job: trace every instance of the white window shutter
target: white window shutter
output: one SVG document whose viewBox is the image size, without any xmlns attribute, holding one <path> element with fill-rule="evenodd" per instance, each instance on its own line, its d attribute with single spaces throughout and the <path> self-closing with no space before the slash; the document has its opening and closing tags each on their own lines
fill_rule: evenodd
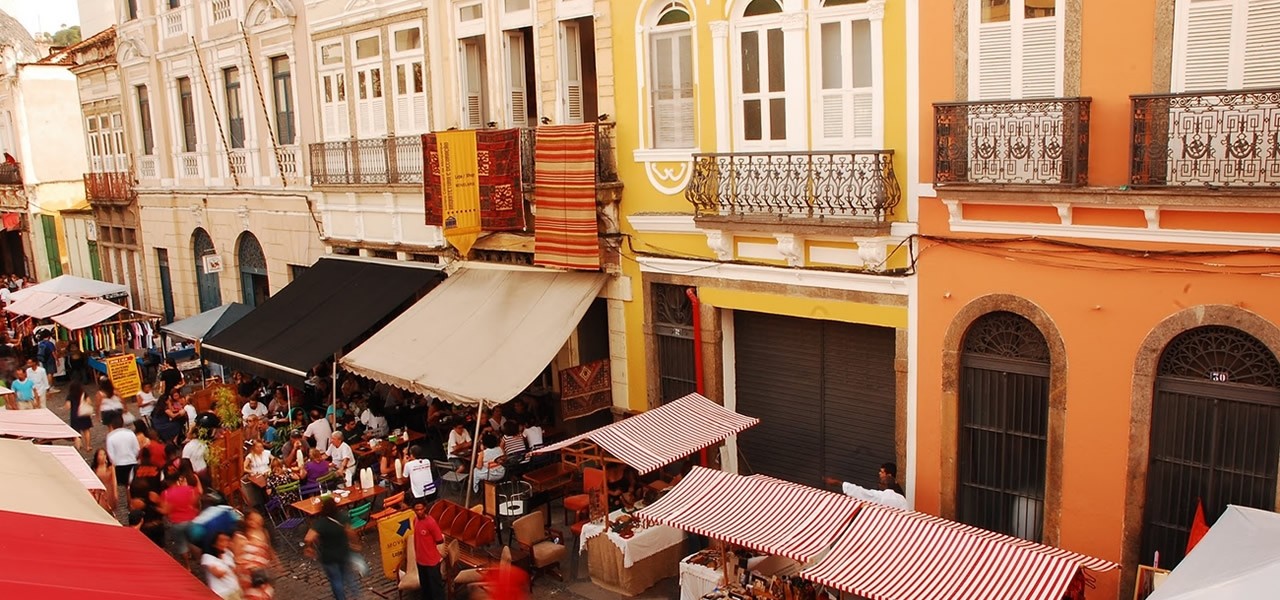
<svg viewBox="0 0 1280 600">
<path fill-rule="evenodd" d="M 852 94 L 852 134 L 854 138 L 854 144 L 856 148 L 870 148 L 874 135 L 873 91 L 857 91 Z"/>
<path fill-rule="evenodd" d="M 1242 87 L 1248 89 L 1280 86 L 1280 0 L 1250 0 L 1248 4 L 1244 50 Z"/>
<path fill-rule="evenodd" d="M 833 141 L 844 139 L 845 134 L 846 95 L 838 91 L 823 91 L 821 98 L 822 139 Z"/>
<path fill-rule="evenodd" d="M 584 122 L 583 107 L 583 93 L 580 34 L 577 23 L 565 23 L 564 27 L 565 39 L 565 98 L 566 122 L 571 124 Z"/>
<path fill-rule="evenodd" d="M 463 69 L 462 73 L 463 93 L 463 106 L 462 129 L 478 129 L 484 126 L 482 85 L 483 79 L 481 47 L 479 43 L 473 40 L 463 42 Z"/>
<path fill-rule="evenodd" d="M 1229 0 L 1214 2 L 1190 2 L 1187 11 L 1183 71 L 1180 91 L 1216 91 L 1228 88 L 1232 54 L 1232 31 L 1235 2 Z"/>
<path fill-rule="evenodd" d="M 1021 62 L 1021 83 L 1020 98 L 1043 98 L 1056 97 L 1060 95 L 1058 82 L 1063 78 L 1060 67 L 1062 63 L 1058 50 L 1059 18 L 1038 18 L 1025 20 L 1022 27 Z"/>
<path fill-rule="evenodd" d="M 418 133 L 427 131 L 428 129 L 426 106 L 425 97 L 425 93 L 420 94 L 415 94 L 412 99 L 412 104 L 411 108 L 413 116 L 413 130 Z"/>
<path fill-rule="evenodd" d="M 508 33 L 507 40 L 508 60 L 507 60 L 510 102 L 509 126 L 523 128 L 528 127 L 527 110 L 527 93 L 525 77 L 525 51 L 523 34 L 516 32 Z"/>
<path fill-rule="evenodd" d="M 369 81 L 370 89 L 370 131 L 372 136 L 379 137 L 387 134 L 386 104 L 385 100 L 384 87 L 385 82 L 381 76 L 381 67 L 371 69 Z M 374 77 L 373 73 L 378 73 L 379 77 Z"/>
<path fill-rule="evenodd" d="M 976 61 L 976 78 L 977 100 L 1000 100 L 1012 98 L 1014 90 L 1012 77 L 1013 65 L 1012 27 L 1009 22 L 980 24 L 977 33 L 978 37 Z"/>
<path fill-rule="evenodd" d="M 691 92 L 687 95 L 677 99 L 675 108 L 678 118 L 673 120 L 675 132 L 674 139 L 674 146 L 682 148 L 692 148 L 695 144 L 694 134 L 695 130 L 695 104 Z"/>
</svg>

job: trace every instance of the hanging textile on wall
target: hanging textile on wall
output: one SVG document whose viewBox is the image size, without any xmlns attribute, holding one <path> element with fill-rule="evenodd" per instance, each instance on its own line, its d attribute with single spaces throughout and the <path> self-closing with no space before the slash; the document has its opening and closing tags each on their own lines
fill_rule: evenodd
<svg viewBox="0 0 1280 600">
<path fill-rule="evenodd" d="M 521 177 L 521 129 L 488 130 L 475 130 L 481 225 L 482 231 L 523 231 L 527 225 Z M 423 135 L 424 163 L 428 166 L 424 181 L 426 225 L 441 226 L 443 222 L 443 203 L 441 195 L 437 133 Z"/>
<path fill-rule="evenodd" d="M 560 381 L 562 412 L 564 421 L 584 417 L 612 406 L 612 381 L 609 359 L 603 359 L 560 370 Z"/>
<path fill-rule="evenodd" d="M 541 266 L 587 270 L 600 270 L 600 252 L 597 221 L 595 180 L 596 124 L 543 126 L 536 129 L 535 199 L 537 208 L 535 215 L 535 264 Z"/>
</svg>

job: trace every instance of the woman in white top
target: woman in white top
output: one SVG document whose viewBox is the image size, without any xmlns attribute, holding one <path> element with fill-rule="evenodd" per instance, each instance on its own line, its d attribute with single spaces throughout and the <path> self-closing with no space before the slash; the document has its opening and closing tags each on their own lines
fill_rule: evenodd
<svg viewBox="0 0 1280 600">
<path fill-rule="evenodd" d="M 266 477 L 271 471 L 271 454 L 267 452 L 261 440 L 254 440 L 251 452 L 247 453 L 244 460 L 244 489 L 251 505 L 258 506 L 265 502 Z"/>
<path fill-rule="evenodd" d="M 482 438 L 483 449 L 478 460 L 478 464 L 473 473 L 473 491 L 479 493 L 480 481 L 500 481 L 505 475 L 505 469 L 502 462 L 504 455 L 503 451 L 496 436 L 491 433 L 485 433 Z"/>
<path fill-rule="evenodd" d="M 124 409 L 124 405 L 122 400 L 115 392 L 114 386 L 110 380 L 104 377 L 99 380 L 99 388 L 96 395 L 96 403 L 99 421 L 105 423 L 104 416 L 108 416 L 113 413 L 123 415 Z"/>
</svg>

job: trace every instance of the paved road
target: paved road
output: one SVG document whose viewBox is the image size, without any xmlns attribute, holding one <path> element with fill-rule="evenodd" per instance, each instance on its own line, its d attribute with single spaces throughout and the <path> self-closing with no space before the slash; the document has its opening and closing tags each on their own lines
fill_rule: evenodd
<svg viewBox="0 0 1280 600">
<path fill-rule="evenodd" d="M 332 597 L 327 581 L 318 563 L 303 556 L 299 545 L 305 532 L 302 527 L 296 530 L 276 532 L 275 546 L 283 568 L 275 583 L 278 599 L 285 600 L 327 599 Z M 592 584 L 587 576 L 585 561 L 577 561 L 578 577 L 567 577 L 564 583 L 550 577 L 540 577 L 535 582 L 532 599 L 579 600 L 622 600 L 621 595 L 603 590 Z M 381 570 L 381 559 L 375 530 L 363 535 L 363 553 L 372 570 L 361 582 L 362 593 L 359 600 L 382 598 L 396 598 L 395 582 L 386 579 Z M 664 600 L 679 597 L 678 588 L 675 577 L 662 582 L 635 600 Z M 58 383 L 58 393 L 51 394 L 50 408 L 64 420 L 68 418 L 69 411 L 64 395 L 66 383 Z M 92 434 L 92 443 L 95 450 L 103 445 L 107 428 L 96 422 Z M 123 497 L 116 515 L 123 522 L 126 516 Z M 87 459 L 92 453 L 82 449 Z M 562 517 L 558 514 L 553 518 L 559 521 Z M 553 510 L 553 514 L 562 512 Z"/>
</svg>

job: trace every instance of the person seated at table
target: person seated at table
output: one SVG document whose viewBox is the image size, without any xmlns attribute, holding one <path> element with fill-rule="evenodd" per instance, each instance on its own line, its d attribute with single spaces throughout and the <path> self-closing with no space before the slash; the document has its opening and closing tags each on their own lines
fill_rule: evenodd
<svg viewBox="0 0 1280 600">
<path fill-rule="evenodd" d="M 505 475 L 505 469 L 503 465 L 504 454 L 497 437 L 491 432 L 487 432 L 480 437 L 483 448 L 478 459 L 476 467 L 473 471 L 473 491 L 479 493 L 481 481 L 500 481 Z"/>
<path fill-rule="evenodd" d="M 503 426 L 507 421 L 503 415 L 503 411 L 501 406 L 494 406 L 492 410 L 487 412 L 484 416 L 484 424 L 481 431 L 486 430 L 492 431 L 496 435 L 500 435 L 503 430 Z"/>
<path fill-rule="evenodd" d="M 241 413 L 243 424 L 243 428 L 248 435 L 255 439 L 261 438 L 266 429 L 266 418 L 269 413 L 267 406 L 261 400 L 258 394 L 253 394 L 241 408 Z"/>
<path fill-rule="evenodd" d="M 324 453 L 316 449 L 312 449 L 305 464 L 301 467 L 303 479 L 306 484 L 314 484 L 318 483 L 318 479 L 328 474 L 332 469 L 332 465 L 327 461 Z"/>
<path fill-rule="evenodd" d="M 403 471 L 409 482 L 409 496 L 416 500 L 425 499 L 429 501 L 437 498 L 437 488 L 431 463 L 427 457 L 425 448 L 419 445 L 413 445 L 408 451 L 413 460 L 403 463 Z"/>
<path fill-rule="evenodd" d="M 398 446 L 388 442 L 384 442 L 377 447 L 377 454 L 379 458 L 377 472 L 383 483 L 382 485 L 389 487 L 398 478 L 396 473 L 395 462 L 398 458 L 402 460 L 402 469 L 405 461 L 402 457 L 404 456 Z"/>
<path fill-rule="evenodd" d="M 271 459 L 271 472 L 267 477 L 267 490 L 268 496 L 279 496 L 283 505 L 289 505 L 301 499 L 299 490 L 281 494 L 276 491 L 280 486 L 289 484 L 298 480 L 297 474 L 286 469 L 285 464 L 278 458 Z"/>
<path fill-rule="evenodd" d="M 348 479 L 347 484 L 351 483 L 351 476 L 356 466 L 354 452 L 351 447 L 345 440 L 345 435 L 339 430 L 330 435 L 330 443 L 327 449 L 326 453 L 339 476 Z"/>
<path fill-rule="evenodd" d="M 251 447 L 251 451 L 245 454 L 243 465 L 243 488 L 246 493 L 251 506 L 260 506 L 265 502 L 267 483 L 266 478 L 271 470 L 270 466 L 272 458 L 271 454 L 265 450 L 265 446 L 261 440 L 254 440 Z"/>
<path fill-rule="evenodd" d="M 519 424 L 513 420 L 507 420 L 503 426 L 502 434 L 503 432 L 502 443 L 503 451 L 508 460 L 516 460 L 523 456 L 527 449 L 526 441 L 521 433 Z"/>
<path fill-rule="evenodd" d="M 289 434 L 289 438 L 281 446 L 280 454 L 286 467 L 291 470 L 297 470 L 303 467 L 305 463 L 305 458 L 309 450 L 300 429 L 292 429 Z"/>
<path fill-rule="evenodd" d="M 367 434 L 372 437 L 379 438 L 385 437 L 389 431 L 388 422 L 385 416 L 383 407 L 377 402 L 370 402 L 366 408 L 360 413 L 359 421 L 365 428 Z"/>
<path fill-rule="evenodd" d="M 358 421 L 354 415 L 349 414 L 341 419 L 341 431 L 346 439 L 351 441 L 358 442 L 365 438 L 365 427 Z"/>
<path fill-rule="evenodd" d="M 465 472 L 465 466 L 469 459 L 472 448 L 472 438 L 466 427 L 467 423 L 464 419 L 457 419 L 454 424 L 449 434 L 447 445 L 447 457 L 459 473 Z"/>
<path fill-rule="evenodd" d="M 613 464 L 606 467 L 606 478 L 609 500 L 609 507 L 611 511 L 621 508 L 632 509 L 637 501 L 643 498 L 638 476 L 634 469 L 625 465 Z"/>
<path fill-rule="evenodd" d="M 326 408 L 325 417 L 331 424 L 338 423 L 347 413 L 347 404 L 343 399 L 338 399 L 336 402 L 332 403 Z"/>
<path fill-rule="evenodd" d="M 541 425 L 529 414 L 526 413 L 522 428 L 522 434 L 525 438 L 528 449 L 532 450 L 544 446 L 544 431 Z"/>
</svg>

